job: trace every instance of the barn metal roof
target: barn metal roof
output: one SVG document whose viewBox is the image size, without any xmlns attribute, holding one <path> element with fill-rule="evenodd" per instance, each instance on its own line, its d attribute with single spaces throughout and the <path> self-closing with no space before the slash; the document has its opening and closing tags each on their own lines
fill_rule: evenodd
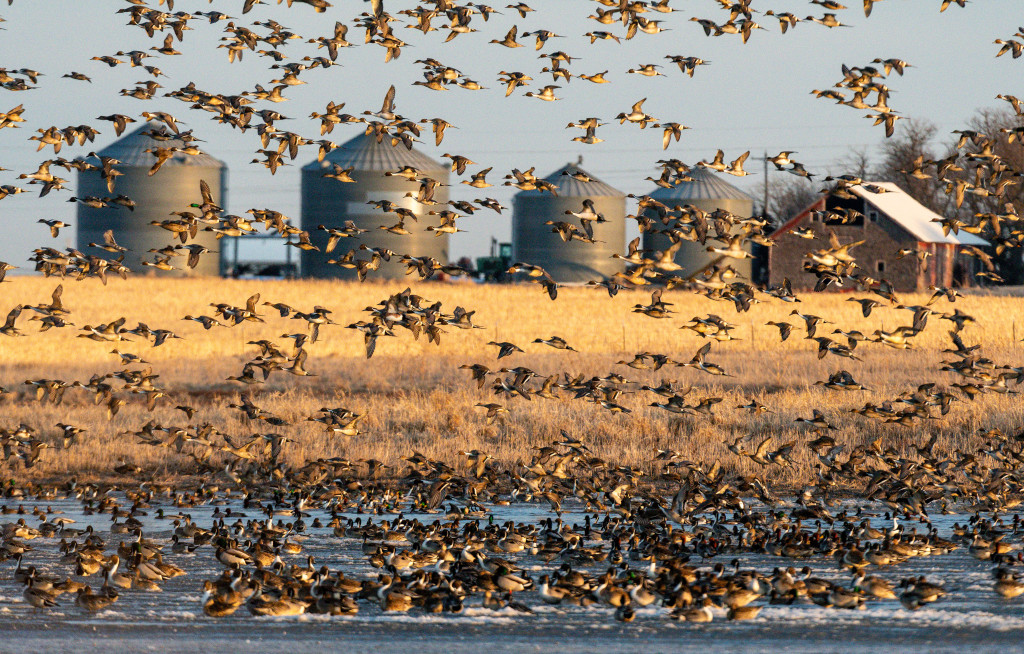
<svg viewBox="0 0 1024 654">
<path fill-rule="evenodd" d="M 651 197 L 663 202 L 667 200 L 680 201 L 732 199 L 753 202 L 752 197 L 724 179 L 722 175 L 702 168 L 694 168 L 686 174 L 694 180 L 689 182 L 682 182 L 670 188 L 660 187 L 650 193 Z"/>
<path fill-rule="evenodd" d="M 323 162 L 315 160 L 303 166 L 303 170 L 318 170 L 332 164 L 337 164 L 345 168 L 352 167 L 356 170 L 365 171 L 394 171 L 408 165 L 421 171 L 432 171 L 447 170 L 446 165 L 436 161 L 416 149 L 409 149 L 400 142 L 393 146 L 390 138 L 384 137 L 379 144 L 375 135 L 363 133 L 347 141 L 327 154 Z"/>
<path fill-rule="evenodd" d="M 154 148 L 185 147 L 186 143 L 178 139 L 159 141 L 141 133 L 159 127 L 158 123 L 146 122 L 98 152 L 102 156 L 115 158 L 121 162 L 117 167 L 140 167 L 151 168 L 157 159 L 145 150 Z M 204 152 L 198 155 L 176 154 L 165 162 L 161 169 L 178 166 L 190 166 L 220 168 L 226 167 L 225 163 Z"/>
<path fill-rule="evenodd" d="M 905 229 L 921 242 L 976 246 L 987 246 L 988 242 L 972 234 L 964 232 L 945 235 L 939 222 L 942 217 L 918 202 L 895 184 L 890 182 L 874 182 L 873 184 L 887 190 L 883 193 L 874 193 L 865 189 L 860 185 L 854 186 L 850 190 L 883 213 Z"/>
<path fill-rule="evenodd" d="M 544 178 L 544 180 L 558 187 L 557 192 L 559 197 L 579 197 L 586 198 L 609 197 L 626 197 L 623 192 L 600 180 L 573 163 L 568 163 Z M 583 182 L 570 175 L 579 172 L 590 178 L 590 182 Z M 541 191 L 531 190 L 529 191 L 520 191 L 517 196 L 541 195 Z"/>
</svg>

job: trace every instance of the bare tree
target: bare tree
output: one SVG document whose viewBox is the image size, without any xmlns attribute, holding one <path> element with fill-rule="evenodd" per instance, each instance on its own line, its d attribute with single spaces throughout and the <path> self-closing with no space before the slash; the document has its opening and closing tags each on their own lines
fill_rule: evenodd
<svg viewBox="0 0 1024 654">
<path fill-rule="evenodd" d="M 894 183 L 920 203 L 943 216 L 949 209 L 949 200 L 942 187 L 933 176 L 928 175 L 922 169 L 936 159 L 936 147 L 933 142 L 937 133 L 937 126 L 925 119 L 909 119 L 903 122 L 907 125 L 895 136 L 886 140 L 882 147 L 882 158 L 879 164 L 872 169 L 872 177 L 877 181 L 886 181 Z"/>
<path fill-rule="evenodd" d="M 771 219 L 773 229 L 782 225 L 819 199 L 821 195 L 817 184 L 801 176 L 792 175 L 779 171 L 770 171 L 768 177 L 765 181 L 768 185 L 768 204 L 766 212 Z M 763 184 L 759 191 L 764 192 Z"/>
<path fill-rule="evenodd" d="M 951 148 L 960 155 L 956 167 L 945 176 L 945 190 L 951 198 L 963 197 L 961 202 L 952 201 L 953 209 L 946 213 L 969 225 L 982 237 L 990 241 L 995 251 L 996 271 L 1008 284 L 1024 284 L 1024 262 L 1021 255 L 1022 238 L 1016 215 L 1024 210 L 1024 184 L 1020 181 L 1024 173 L 1024 146 L 1019 137 L 1024 134 L 1024 116 L 1005 109 L 980 108 L 968 122 L 967 129 L 958 132 L 959 139 Z"/>
<path fill-rule="evenodd" d="M 983 190 L 966 194 L 963 205 L 970 215 L 1003 210 L 1009 202 L 1019 211 L 1024 211 L 1024 185 L 1017 176 L 1024 172 L 1024 145 L 1013 131 L 1024 127 L 1024 117 L 1007 110 L 984 108 L 978 110 L 968 124 L 968 129 L 980 136 L 972 140 L 969 133 L 963 149 L 965 161 L 971 164 L 966 172 L 971 173 L 974 188 Z M 990 155 L 977 156 L 985 151 L 987 143 Z"/>
<path fill-rule="evenodd" d="M 873 177 L 874 173 L 868 149 L 864 147 L 858 147 L 850 150 L 848 154 L 836 164 L 834 172 L 830 166 L 830 175 L 835 176 L 843 175 L 847 174 L 854 175 L 862 179 L 869 179 Z"/>
</svg>

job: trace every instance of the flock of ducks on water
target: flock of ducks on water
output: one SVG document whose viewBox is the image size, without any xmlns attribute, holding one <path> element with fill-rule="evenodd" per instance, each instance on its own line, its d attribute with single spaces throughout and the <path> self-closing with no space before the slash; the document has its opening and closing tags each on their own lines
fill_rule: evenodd
<svg viewBox="0 0 1024 654">
<path fill-rule="evenodd" d="M 1019 549 L 1024 527 L 1018 515 L 1006 516 L 1000 509 L 1013 505 L 989 487 L 1019 475 L 1020 439 L 992 438 L 1001 445 L 983 453 L 1015 459 L 994 479 L 983 477 L 981 463 L 935 456 L 930 442 L 908 458 L 872 443 L 827 473 L 869 485 L 865 495 L 886 510 L 884 516 L 863 506 L 837 508 L 825 482 L 807 488 L 793 502 L 779 501 L 758 478 L 729 478 L 718 463 L 710 468 L 680 460 L 674 451 L 658 452 L 662 473 L 645 485 L 641 473 L 596 458 L 583 441 L 565 437 L 537 450 L 529 464 L 501 472 L 482 451 L 464 452 L 468 465 L 454 467 L 414 452 L 396 474 L 382 477 L 380 462 L 316 461 L 280 480 L 224 487 L 210 482 L 193 491 L 146 482 L 124 490 L 96 485 L 12 486 L 6 488 L 0 554 L 14 571 L 4 584 L 16 584 L 34 611 L 54 609 L 69 600 L 88 613 L 103 611 L 119 601 L 145 606 L 147 594 L 161 591 L 168 580 L 214 566 L 224 571 L 194 584 L 202 588 L 201 611 L 219 619 L 243 609 L 254 616 L 406 611 L 458 614 L 468 607 L 531 613 L 540 605 L 607 607 L 617 620 L 631 622 L 642 607 L 663 608 L 656 614 L 686 622 L 754 619 L 765 605 L 813 604 L 833 609 L 856 609 L 888 600 L 912 611 L 942 599 L 951 590 L 920 575 L 898 575 L 900 565 L 914 558 L 965 553 L 993 568 L 993 592 L 1009 600 L 1024 593 L 1016 571 L 1024 559 Z M 948 512 L 947 501 L 973 486 L 972 515 L 943 538 L 929 520 L 928 510 Z M 533 523 L 495 520 L 506 505 L 537 501 L 551 504 L 552 516 Z M 75 520 L 43 504 L 68 499 L 81 503 L 79 518 L 110 522 L 105 528 L 77 528 Z M 317 564 L 306 546 L 349 556 L 353 570 Z M 940 479 L 943 471 L 974 465 L 963 485 Z M 810 564 L 835 567 L 841 573 L 816 577 Z M 45 569 L 32 562 L 46 549 L 55 550 Z M 215 507 L 208 523 L 192 516 Z M 563 500 L 577 521 L 563 521 Z M 742 559 L 755 556 L 758 568 L 742 566 Z"/>
<path fill-rule="evenodd" d="M 1024 593 L 1018 574 L 1023 526 L 1016 514 L 1024 472 L 1024 434 L 984 428 L 959 450 L 938 447 L 936 425 L 963 399 L 1014 393 L 1024 368 L 989 359 L 963 339 L 973 316 L 951 306 L 960 294 L 940 287 L 924 305 L 903 305 L 890 283 L 857 266 L 852 244 L 806 229 L 796 235 L 821 244 L 808 253 L 805 269 L 817 278 L 816 289 L 856 287 L 863 317 L 884 309 L 904 324 L 892 330 L 820 329 L 831 321 L 793 309 L 794 322 L 772 321 L 784 342 L 801 326 L 820 359 L 859 361 L 866 348 L 914 349 L 914 338 L 939 320 L 948 321 L 950 345 L 939 370 L 956 376 L 947 388 L 931 382 L 850 412 L 895 427 L 927 427 L 931 437 L 900 450 L 877 439 L 855 446 L 836 443 L 832 418 L 819 411 L 798 419 L 812 439 L 804 443 L 739 437 L 727 448 L 767 474 L 740 475 L 717 462 L 691 462 L 674 450 L 657 450 L 648 473 L 604 460 L 570 435 L 535 450 L 529 463 L 501 463 L 482 451 L 464 452 L 465 465 L 434 460 L 414 451 L 399 468 L 377 460 L 315 459 L 293 467 L 284 462 L 288 421 L 258 406 L 255 391 L 274 373 L 315 377 L 309 354 L 325 327 L 337 325 L 327 307 L 298 308 L 252 295 L 242 306 L 217 302 L 209 315 L 185 315 L 208 330 L 276 320 L 298 321 L 295 332 L 253 341 L 254 355 L 230 381 L 244 389 L 232 407 L 255 432 L 232 437 L 181 403 L 182 422 L 150 422 L 123 435 L 148 446 L 173 449 L 210 480 L 194 490 L 143 481 L 130 488 L 77 484 L 9 484 L 0 513 L 15 515 L 0 530 L 0 558 L 10 561 L 12 583 L 35 612 L 72 602 L 88 613 L 100 612 L 119 602 L 137 603 L 189 569 L 194 556 L 219 563 L 223 574 L 195 582 L 205 615 L 350 615 L 365 610 L 458 613 L 471 606 L 531 613 L 538 604 L 610 607 L 619 621 L 630 622 L 640 607 L 659 606 L 674 621 L 751 620 L 765 605 L 809 603 L 842 610 L 894 600 L 910 611 L 944 598 L 946 586 L 898 571 L 911 558 L 964 552 L 993 567 L 993 590 L 1008 600 Z M 242 132 L 255 129 L 261 143 L 255 162 L 274 172 L 309 146 L 323 159 L 337 145 L 325 137 L 340 124 L 361 124 L 381 141 L 409 148 L 429 128 L 438 146 L 451 124 L 441 118 L 408 119 L 396 112 L 396 87 L 389 88 L 380 110 L 347 115 L 334 100 L 310 117 L 320 122 L 320 140 L 277 127 L 287 117 L 258 103 L 278 103 L 308 70 L 336 66 L 350 27 L 338 21 L 328 35 L 304 39 L 273 19 L 255 23 L 259 33 L 220 11 L 175 12 L 131 0 L 119 12 L 160 45 L 92 57 L 109 68 L 128 64 L 151 75 L 121 95 L 148 102 L 157 98 L 162 71 L 145 60 L 182 54 L 175 47 L 200 19 L 226 27 L 220 46 L 232 62 L 266 56 L 279 79 L 234 96 L 201 89 L 192 83 L 163 94 Z M 591 283 L 614 295 L 623 289 L 656 284 L 650 302 L 631 309 L 655 320 L 676 315 L 663 291 L 685 289 L 745 311 L 760 301 L 800 302 L 789 283 L 763 290 L 739 278 L 727 260 L 749 258 L 747 243 L 773 244 L 765 221 L 635 196 L 640 230 L 663 233 L 671 243 L 664 252 L 641 249 L 638 238 L 623 256 L 630 270 Z M 3 337 L 24 337 L 30 320 L 42 331 L 70 328 L 112 350 L 122 368 L 84 382 L 33 378 L 24 383 L 39 400 L 60 405 L 67 391 L 88 392 L 112 419 L 128 401 L 144 401 L 149 410 L 175 397 L 141 355 L 125 350 L 143 341 L 157 347 L 179 337 L 172 329 L 119 318 L 97 325 L 74 325 L 59 284 L 48 301 L 13 307 L 0 330 Z M 722 397 L 703 396 L 667 377 L 654 387 L 615 373 L 589 377 L 465 364 L 474 382 L 507 402 L 570 399 L 592 403 L 614 414 L 631 414 L 623 399 L 634 395 L 671 414 L 713 420 Z M 172 240 L 143 265 L 162 270 L 194 268 L 208 249 L 193 242 L 200 231 L 238 237 L 264 227 L 303 251 L 320 249 L 288 217 L 273 209 L 251 209 L 243 216 L 225 214 L 203 181 L 197 203 L 154 225 Z M 997 150 L 1024 135 L 1018 127 L 997 134 L 963 131 L 956 151 L 940 161 L 918 158 L 906 174 L 937 184 L 960 205 L 968 195 L 1000 200 L 1024 173 Z M 395 27 L 448 32 L 445 43 L 484 28 L 495 8 L 437 0 L 391 14 L 376 0 L 355 23 L 391 62 L 407 47 Z M 362 334 L 368 359 L 379 341 L 406 330 L 437 344 L 451 330 L 475 330 L 473 309 L 447 309 L 407 290 L 383 299 L 349 328 Z M 46 194 L 68 189 L 52 169 L 100 170 L 110 196 L 69 198 L 88 207 L 134 206 L 134 200 L 116 192 L 119 160 L 94 154 L 71 160 L 57 157 L 62 148 L 94 142 L 98 129 L 78 126 L 40 128 L 29 139 L 55 155 L 19 178 Z M 903 60 L 879 58 L 864 66 L 842 66 L 843 80 L 815 95 L 868 113 L 891 136 L 900 116 L 888 106 L 887 76 L 911 66 Z M 329 227 L 324 256 L 365 278 L 394 257 L 419 279 L 470 274 L 458 265 L 362 245 L 334 255 L 337 246 L 366 232 L 347 222 Z M 598 0 L 589 39 L 619 41 L 668 32 L 669 1 Z M 127 277 L 123 248 L 112 231 L 90 247 L 110 257 L 42 246 L 32 256 L 37 272 L 62 278 Z M 713 358 L 712 343 L 734 340 L 737 326 L 710 312 L 682 325 L 709 341 L 687 360 L 645 351 L 616 363 L 634 371 L 692 368 L 692 375 L 730 376 Z M 4 458 L 13 474 L 35 467 L 47 449 L 87 447 L 85 429 L 59 422 L 57 436 L 26 424 L 0 429 Z M 409 197 L 436 210 L 435 233 L 456 233 L 458 220 L 481 209 L 504 210 L 494 198 L 441 203 L 432 197 L 439 183 L 413 167 L 387 172 L 420 185 Z M 155 176 L 171 157 L 199 155 L 199 138 L 167 111 L 145 111 Z M 1007 202 L 998 211 L 942 220 L 944 231 L 992 234 L 997 252 L 1023 244 L 1017 211 Z M 665 188 L 687 181 L 694 167 L 742 177 L 749 151 L 731 160 L 722 152 L 693 164 L 667 158 L 651 181 Z M 720 1 L 724 19 L 691 18 L 710 36 L 738 35 L 744 43 L 759 29 L 749 0 Z M 333 550 L 358 552 L 378 573 L 367 576 L 315 563 L 289 564 L 312 538 L 325 540 Z M 815 460 L 813 480 L 790 501 L 776 497 L 765 478 L 777 467 L 791 466 L 798 448 L 807 448 Z M 565 242 L 595 243 L 593 224 L 605 221 L 590 201 L 548 222 Z M 356 437 L 364 415 L 345 407 L 325 407 L 305 419 L 322 426 L 326 437 Z M 430 57 L 418 86 L 437 91 L 483 89 L 460 71 Z M 623 126 L 660 129 L 665 150 L 688 128 L 647 114 L 643 98 L 614 118 Z M 556 49 L 541 54 L 553 82 L 607 83 L 608 72 L 570 73 L 575 56 Z M 700 242 L 720 263 L 693 279 L 681 279 L 675 256 L 684 241 Z M 838 1 L 810 0 L 827 13 L 803 18 L 767 10 L 785 33 L 802 21 L 843 28 Z M 84 515 L 110 516 L 108 529 L 76 528 L 73 519 L 40 506 L 64 498 L 79 500 Z M 562 37 L 547 30 L 520 33 L 514 24 L 494 45 L 546 49 Z M 502 506 L 524 502 L 546 503 L 553 515 L 536 523 L 494 520 Z M 489 172 L 464 155 L 444 154 L 465 185 L 485 190 Z M 417 214 L 390 200 L 368 202 L 396 224 L 380 228 L 401 236 Z M 559 286 L 538 263 L 518 262 L 509 271 L 537 284 L 555 301 Z M 10 92 L 31 91 L 43 73 L 0 68 L 0 88 Z M 524 190 L 559 191 L 529 168 L 505 174 L 503 184 Z M 843 368 L 815 383 L 835 394 L 868 390 Z M 854 187 L 881 194 L 885 189 L 852 175 L 827 177 L 832 193 L 851 197 Z M 956 508 L 971 516 L 942 537 L 928 516 Z M 601 118 L 584 117 L 566 127 L 584 130 L 573 142 L 597 145 Z M 786 150 L 768 161 L 796 176 L 815 177 Z M 500 71 L 506 96 L 534 79 L 521 71 Z M 316 45 L 318 55 L 291 61 L 284 51 L 291 40 Z M 690 77 L 708 60 L 671 54 L 665 58 Z M 479 402 L 488 423 L 507 420 L 511 409 L 497 402 Z M 571 340 L 552 334 L 530 343 L 572 354 Z M 0 114 L 0 130 L 27 122 L 22 104 Z M 841 224 L 864 218 L 853 210 L 824 211 L 822 221 Z M 810 565 L 829 563 L 846 572 L 837 581 L 816 577 Z M 498 361 L 525 352 L 519 344 L 492 340 Z M 113 113 L 101 117 L 120 135 L 137 118 Z M 553 103 L 561 86 L 552 83 L 524 95 Z M 149 473 L 125 460 L 112 472 L 139 480 Z M 997 53 L 1020 56 L 1024 32 L 1019 30 Z M 864 499 L 861 508 L 837 507 L 841 493 L 852 489 Z M 991 254 L 974 247 L 989 279 L 1000 280 Z M 626 74 L 665 76 L 656 63 L 640 63 Z M 759 415 L 772 410 L 754 398 L 734 408 Z M 287 0 L 324 14 L 332 5 L 324 0 Z M 352 170 L 335 166 L 323 176 L 350 184 Z M 524 18 L 534 9 L 520 2 L 503 7 Z M 217 505 L 209 523 L 192 518 L 207 505 Z M 58 562 L 44 567 L 37 554 L 55 549 Z M 64 221 L 42 220 L 56 239 Z M 3 184 L 0 200 L 27 189 Z M 89 84 L 90 77 L 74 70 L 62 77 Z M 1000 94 L 1020 117 L 1021 100 Z M 267 2 L 243 0 L 241 14 Z M 881 0 L 863 0 L 864 16 Z M 0 281 L 13 266 L 0 262 Z M 742 564 L 756 554 L 758 569 Z"/>
</svg>

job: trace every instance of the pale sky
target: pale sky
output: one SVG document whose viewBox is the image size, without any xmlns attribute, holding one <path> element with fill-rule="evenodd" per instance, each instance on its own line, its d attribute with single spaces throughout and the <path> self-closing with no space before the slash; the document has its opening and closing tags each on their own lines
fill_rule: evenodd
<svg viewBox="0 0 1024 654">
<path fill-rule="evenodd" d="M 755 31 L 745 46 L 737 34 L 709 38 L 692 18 L 726 19 L 716 0 L 674 0 L 675 14 L 646 13 L 669 31 L 627 40 L 590 42 L 585 33 L 600 29 L 624 36 L 622 24 L 602 25 L 586 18 L 602 5 L 580 0 L 534 0 L 525 19 L 499 2 L 489 22 L 476 15 L 470 25 L 478 30 L 445 43 L 447 20 L 434 19 L 438 31 L 427 34 L 392 23 L 408 45 L 397 60 L 385 64 L 383 47 L 363 44 L 363 31 L 351 25 L 369 3 L 339 0 L 323 15 L 300 3 L 262 5 L 242 17 L 242 0 L 176 0 L 175 11 L 222 11 L 261 35 L 269 31 L 251 24 L 271 18 L 304 37 L 281 48 L 290 61 L 327 53 L 304 40 L 332 34 L 335 19 L 349 24 L 351 48 L 342 49 L 336 67 L 304 71 L 301 85 L 285 90 L 286 103 L 257 102 L 255 108 L 271 108 L 293 119 L 277 126 L 319 140 L 319 121 L 307 117 L 333 100 L 351 114 L 378 110 L 389 84 L 397 86 L 396 111 L 410 119 L 443 117 L 455 126 L 438 149 L 429 131 L 417 147 L 432 157 L 454 152 L 475 160 L 471 173 L 492 165 L 491 188 L 479 190 L 453 183 L 451 198 L 469 200 L 487 195 L 510 207 L 513 189 L 499 185 L 501 177 L 515 167 L 545 175 L 582 154 L 586 170 L 626 193 L 650 193 L 658 159 L 674 157 L 691 164 L 725 150 L 727 161 L 751 149 L 748 178 L 726 178 L 751 193 L 764 179 L 757 155 L 788 150 L 810 171 L 828 175 L 856 148 L 874 152 L 885 136 L 861 111 L 812 96 L 811 90 L 827 88 L 842 78 L 841 65 L 864 66 L 876 57 L 905 59 L 912 65 L 903 76 L 889 75 L 890 106 L 901 115 L 935 122 L 941 135 L 962 127 L 978 107 L 1009 106 L 994 98 L 1000 93 L 1024 96 L 1024 59 L 996 58 L 995 38 L 1009 39 L 1024 20 L 1024 5 L 1018 0 L 977 0 L 939 14 L 940 0 L 883 0 L 866 20 L 856 0 L 837 17 L 852 26 L 832 29 L 804 21 L 784 35 L 767 11 L 822 16 L 824 9 L 805 0 L 754 0 L 754 20 L 768 29 Z M 264 167 L 248 163 L 260 145 L 255 129 L 244 134 L 211 121 L 212 114 L 163 96 L 145 102 L 117 94 L 148 78 L 143 68 L 110 67 L 89 58 L 162 45 L 163 33 L 151 38 L 116 11 L 130 4 L 115 0 L 16 0 L 12 6 L 0 5 L 0 65 L 11 71 L 26 67 L 42 72 L 37 89 L 18 93 L 0 89 L 0 112 L 24 103 L 26 123 L 0 134 L 0 184 L 19 184 L 30 191 L 0 201 L 0 260 L 22 265 L 34 246 L 73 246 L 74 230 L 65 230 L 55 243 L 38 218 L 59 218 L 74 224 L 76 205 L 66 202 L 73 192 L 55 192 L 39 200 L 37 188 L 15 178 L 53 155 L 51 147 L 39 152 L 28 137 L 42 127 L 90 124 L 102 133 L 93 144 L 63 148 L 59 156 L 69 158 L 100 149 L 116 139 L 111 124 L 95 118 L 110 113 L 170 112 L 207 142 L 199 146 L 229 164 L 229 212 L 239 214 L 253 207 L 278 209 L 299 223 L 299 168 L 316 156 L 315 147 L 305 147 L 294 164 L 272 176 Z M 226 21 L 212 25 L 197 16 L 177 48 L 183 56 L 156 56 L 146 61 L 163 69 L 161 94 L 191 82 L 211 93 L 237 94 L 278 77 L 272 59 L 247 52 L 243 61 L 229 64 L 225 49 L 217 49 Z M 542 102 L 522 95 L 552 82 L 525 31 L 546 29 L 566 37 L 550 40 L 541 52 L 560 50 L 580 59 L 567 67 L 575 74 L 608 71 L 604 86 L 577 79 L 557 82 L 559 102 Z M 482 211 L 459 222 L 467 232 L 452 238 L 452 257 L 485 255 L 491 237 L 509 240 L 511 215 Z M 430 56 L 458 69 L 488 90 L 438 92 L 410 85 L 423 77 L 416 61 Z M 646 96 L 645 111 L 659 119 L 688 125 L 681 141 L 662 151 L 660 130 L 620 124 L 613 117 Z M 610 123 L 596 134 L 606 142 L 586 146 L 570 140 L 583 132 L 564 125 L 591 115 Z M 506 98 L 497 77 L 499 71 L 522 71 L 535 79 Z M 665 56 L 698 56 L 710 62 L 689 79 Z M 517 24 L 523 48 L 509 49 L 487 42 L 501 38 Z M 338 127 L 327 137 L 340 144 L 361 131 L 359 124 Z M 654 62 L 665 76 L 627 75 L 627 69 Z M 384 1 L 390 14 L 415 6 L 413 2 Z M 60 77 L 72 70 L 91 76 L 92 84 Z"/>
</svg>

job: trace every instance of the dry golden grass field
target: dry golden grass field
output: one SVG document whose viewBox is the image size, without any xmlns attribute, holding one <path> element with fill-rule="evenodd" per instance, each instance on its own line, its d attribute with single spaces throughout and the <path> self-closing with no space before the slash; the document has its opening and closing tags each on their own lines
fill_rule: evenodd
<svg viewBox="0 0 1024 654">
<path fill-rule="evenodd" d="M 62 282 L 70 326 L 39 332 L 28 308 L 16 322 L 24 337 L 0 336 L 1 427 L 11 434 L 21 423 L 35 429 L 35 438 L 51 444 L 30 468 L 9 456 L 1 474 L 19 480 L 117 480 L 116 466 L 128 462 L 158 480 L 205 479 L 235 456 L 214 450 L 207 471 L 198 471 L 188 442 L 181 449 L 143 444 L 133 433 L 149 421 L 186 430 L 209 422 L 238 445 L 258 433 L 278 433 L 292 440 L 283 446 L 282 459 L 292 469 L 314 458 L 376 459 L 401 471 L 404 457 L 416 452 L 457 465 L 466 464 L 461 451 L 478 449 L 494 457 L 498 469 L 529 462 L 534 447 L 551 443 L 563 430 L 609 462 L 655 472 L 657 450 L 673 449 L 688 461 L 762 475 L 767 480 L 793 487 L 812 479 L 819 460 L 802 444 L 816 437 L 795 420 L 819 408 L 837 429 L 829 433 L 839 444 L 858 445 L 878 438 L 901 449 L 939 434 L 938 452 L 948 452 L 982 429 L 1020 430 L 1024 413 L 1019 395 L 991 392 L 971 402 L 949 386 L 960 378 L 938 368 L 949 359 L 951 323 L 934 314 L 909 351 L 864 341 L 854 350 L 864 361 L 817 355 L 817 343 L 804 338 L 803 320 L 789 315 L 794 307 L 836 323 L 819 326 L 818 336 L 838 328 L 865 333 L 910 324 L 913 313 L 885 305 L 865 319 L 847 294 L 805 294 L 797 305 L 766 296 L 747 313 L 737 314 L 731 305 L 679 290 L 664 293 L 675 314 L 661 320 L 632 312 L 632 306 L 650 302 L 649 291 L 624 291 L 612 299 L 602 289 L 565 287 L 553 303 L 536 285 L 416 284 L 414 291 L 449 314 L 458 306 L 474 312 L 473 322 L 485 329 L 462 330 L 448 325 L 439 347 L 396 327 L 396 337 L 380 337 L 374 357 L 366 359 L 362 334 L 344 326 L 369 317 L 365 310 L 406 287 L 401 283 L 190 279 L 114 278 L 104 287 L 96 280 Z M 206 330 L 183 316 L 214 315 L 211 302 L 243 307 L 253 293 L 261 293 L 260 302 L 284 302 L 303 312 L 318 304 L 333 310 L 335 324 L 322 327 L 318 343 L 306 345 L 308 378 L 275 371 L 264 385 L 247 386 L 226 380 L 260 352 L 247 342 L 268 338 L 290 354 L 293 343 L 282 335 L 306 330 L 306 324 L 260 305 L 262 321 Z M 616 401 L 632 413 L 615 413 L 563 389 L 558 399 L 495 396 L 490 381 L 481 391 L 461 364 L 481 363 L 491 368 L 525 366 L 537 372 L 532 388 L 549 375 L 604 376 L 613 371 L 631 381 Z M 950 304 L 943 298 L 932 307 L 946 313 L 958 308 L 977 319 L 961 332 L 964 342 L 998 365 L 1021 366 L 1024 317 L 1021 298 L 972 295 Z M 149 412 L 144 395 L 123 391 L 120 379 L 107 380 L 126 403 L 113 418 L 88 389 L 67 388 L 60 404 L 38 400 L 27 380 L 80 381 L 124 369 L 114 349 L 140 356 L 149 363 L 126 366 L 136 371 L 152 365 L 155 386 L 165 394 Z M 848 410 L 895 399 L 928 381 L 961 397 L 943 419 L 923 419 L 908 427 L 853 415 Z M 729 342 L 714 341 L 708 358 L 732 376 L 724 377 L 670 364 L 657 371 L 636 370 L 617 363 L 641 352 L 661 353 L 676 361 L 688 361 L 707 340 L 682 325 L 711 312 L 737 325 Z M 649 404 L 663 399 L 649 392 L 628 392 L 641 384 L 658 385 L 662 379 L 676 379 L 680 388 L 693 387 L 686 403 L 721 396 L 713 418 L 672 414 Z M 140 322 L 181 335 L 159 347 L 131 334 L 122 342 L 98 342 L 80 337 L 82 328 L 122 318 L 129 329 Z M 0 310 L 47 303 L 60 279 L 16 276 L 0 286 Z M 726 447 L 740 437 L 751 452 L 769 434 L 777 445 L 796 439 L 792 466 L 761 467 Z M 306 420 L 322 407 L 344 407 L 365 416 L 355 437 L 325 433 L 321 424 Z M 288 424 L 276 426 L 248 419 L 230 406 L 244 393 Z M 869 391 L 836 391 L 813 384 L 844 368 Z M 488 425 L 478 402 L 499 402 L 508 408 L 507 422 Z M 87 429 L 70 448 L 64 449 L 58 422 Z M 497 361 L 492 341 L 511 341 L 526 351 Z M 580 352 L 564 352 L 531 341 L 561 335 Z M 768 321 L 788 320 L 797 328 L 784 344 Z M 771 411 L 757 416 L 736 407 L 755 399 Z M 929 296 L 906 296 L 905 305 L 925 304 Z M 186 404 L 197 410 L 191 421 L 177 406 Z"/>
</svg>

